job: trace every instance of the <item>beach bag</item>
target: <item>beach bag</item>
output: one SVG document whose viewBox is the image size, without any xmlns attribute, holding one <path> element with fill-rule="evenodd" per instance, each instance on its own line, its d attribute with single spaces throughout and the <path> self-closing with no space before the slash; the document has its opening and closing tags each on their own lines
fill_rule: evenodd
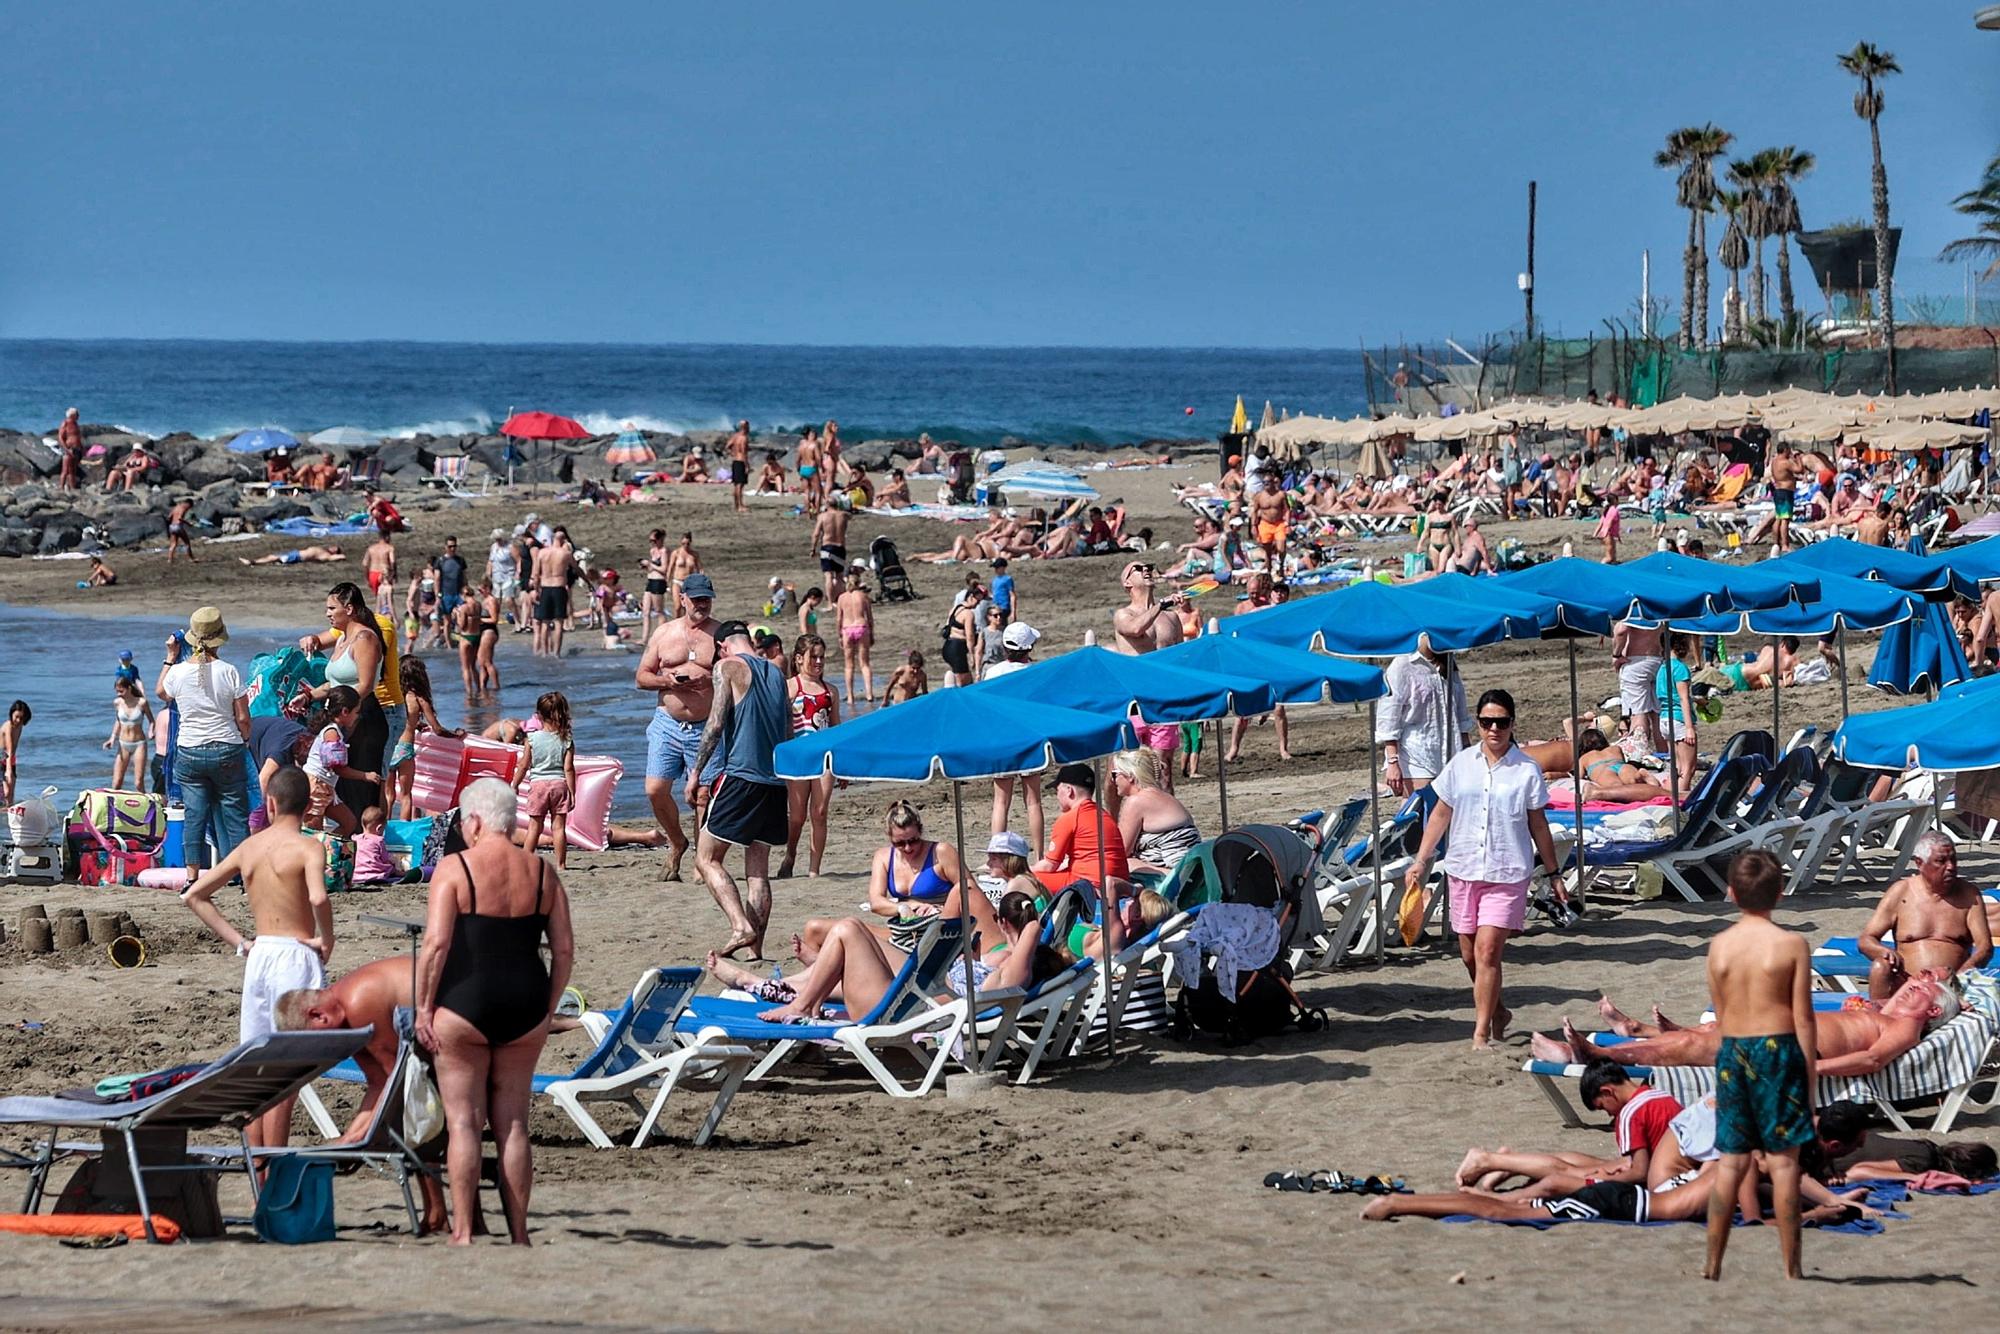
<svg viewBox="0 0 2000 1334">
<path fill-rule="evenodd" d="M 274 717 L 286 714 L 286 707 L 297 695 L 301 688 L 321 684 L 324 678 L 325 659 L 309 659 L 298 647 L 287 647 L 252 658 L 245 675 L 249 712 L 254 717 Z"/>
<path fill-rule="evenodd" d="M 431 1067 L 423 1060 L 411 1059 L 405 1062 L 403 1085 L 403 1130 L 406 1143 L 420 1148 L 444 1133 L 446 1127 L 445 1112 Z"/>
<path fill-rule="evenodd" d="M 1221 1035 L 1225 1044 L 1232 1046 L 1272 1036 L 1296 1027 L 1301 1031 L 1317 1031 L 1326 1027 L 1327 1019 L 1324 1010 L 1309 1010 L 1299 1001 L 1290 984 L 1290 968 L 1281 962 L 1239 975 L 1234 1000 L 1221 994 L 1213 972 L 1205 969 L 1198 985 L 1182 987 L 1175 1005 L 1174 1034 L 1185 1041 L 1197 1031 Z"/>
<path fill-rule="evenodd" d="M 263 1241 L 289 1245 L 334 1241 L 335 1233 L 333 1202 L 333 1164 L 329 1161 L 277 1156 L 267 1159 L 267 1174 L 255 1208 L 253 1223 L 257 1236 Z"/>
<path fill-rule="evenodd" d="M 465 850 L 466 845 L 459 829 L 459 812 L 454 807 L 433 817 L 431 828 L 416 864 L 427 870 L 434 867 L 445 857 Z"/>
<path fill-rule="evenodd" d="M 323 830 L 303 829 L 302 833 L 321 842 L 326 850 L 324 885 L 328 893 L 344 893 L 352 888 L 354 872 L 354 855 L 352 843 L 347 839 Z"/>
<path fill-rule="evenodd" d="M 69 817 L 70 823 L 87 825 L 115 846 L 157 849 L 166 838 L 166 805 L 164 797 L 157 793 L 142 793 L 105 789 L 89 789 L 80 793 Z"/>
<path fill-rule="evenodd" d="M 47 786 L 40 795 L 23 797 L 18 803 L 5 809 L 4 818 L 0 818 L 0 845 L 10 844 L 21 847 L 42 847 L 56 842 L 65 825 L 59 822 L 57 813 L 49 798 L 59 792 L 55 786 Z"/>
</svg>

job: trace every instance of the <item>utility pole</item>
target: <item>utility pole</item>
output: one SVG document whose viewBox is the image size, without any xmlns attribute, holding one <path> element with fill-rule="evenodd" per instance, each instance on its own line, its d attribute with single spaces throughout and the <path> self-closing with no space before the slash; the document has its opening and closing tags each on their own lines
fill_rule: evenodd
<svg viewBox="0 0 2000 1334">
<path fill-rule="evenodd" d="M 1524 297 L 1524 337 L 1530 338 L 1534 337 L 1534 275 L 1536 199 L 1537 183 L 1532 180 L 1528 183 L 1528 214 L 1526 268 L 1519 281 Z"/>
<path fill-rule="evenodd" d="M 1650 249 L 1642 249 L 1642 259 L 1640 305 L 1640 325 L 1642 336 L 1648 339 L 1652 336 L 1650 302 Z"/>
</svg>

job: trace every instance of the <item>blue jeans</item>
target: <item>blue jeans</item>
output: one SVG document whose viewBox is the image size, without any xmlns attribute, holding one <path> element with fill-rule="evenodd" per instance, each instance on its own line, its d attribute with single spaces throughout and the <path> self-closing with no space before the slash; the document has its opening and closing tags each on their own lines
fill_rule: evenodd
<svg viewBox="0 0 2000 1334">
<path fill-rule="evenodd" d="M 214 743 L 176 749 L 175 774 L 181 788 L 184 808 L 183 834 L 183 861 L 190 867 L 206 866 L 211 823 L 219 858 L 225 857 L 247 837 L 248 805 L 244 744 Z"/>
</svg>

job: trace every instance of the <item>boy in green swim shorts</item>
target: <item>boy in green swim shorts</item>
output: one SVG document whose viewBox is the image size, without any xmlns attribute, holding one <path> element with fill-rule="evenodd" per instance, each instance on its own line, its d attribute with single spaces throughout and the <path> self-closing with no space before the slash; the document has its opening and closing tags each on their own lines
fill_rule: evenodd
<svg viewBox="0 0 2000 1334">
<path fill-rule="evenodd" d="M 1718 1279 L 1742 1181 L 1754 1154 L 1761 1154 L 1771 1182 L 1785 1277 L 1802 1278 L 1799 1149 L 1815 1137 L 1812 1097 L 1816 1051 L 1809 954 L 1805 940 L 1770 920 L 1784 885 L 1784 872 L 1772 855 L 1755 849 L 1733 857 L 1727 872 L 1728 891 L 1742 912 L 1739 921 L 1715 937 L 1708 952 L 1707 978 L 1718 1024 L 1716 1147 L 1722 1156 L 1709 1203 L 1706 1279 Z"/>
</svg>

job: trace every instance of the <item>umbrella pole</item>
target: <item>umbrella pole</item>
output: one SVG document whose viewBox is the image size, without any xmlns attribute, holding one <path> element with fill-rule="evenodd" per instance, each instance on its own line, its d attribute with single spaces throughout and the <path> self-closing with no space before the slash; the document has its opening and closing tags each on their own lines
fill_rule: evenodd
<svg viewBox="0 0 2000 1334">
<path fill-rule="evenodd" d="M 1369 795 L 1371 834 L 1370 841 L 1374 903 L 1376 917 L 1374 951 L 1375 960 L 1379 964 L 1384 956 L 1386 925 L 1386 907 L 1383 897 L 1381 846 L 1382 829 L 1380 819 L 1378 757 L 1374 736 L 1379 703 L 1372 698 L 1369 702 L 1369 727 L 1367 741 L 1369 757 Z"/>
<path fill-rule="evenodd" d="M 1836 624 L 1836 638 L 1840 684 L 1842 723 L 1849 718 L 1849 686 L 1844 634 L 1844 622 Z"/>
<path fill-rule="evenodd" d="M 1218 717 L 1214 722 L 1215 732 L 1216 758 L 1221 825 L 1223 833 L 1229 829 L 1227 794 L 1224 725 L 1224 720 Z"/>
<path fill-rule="evenodd" d="M 1672 670 L 1675 657 L 1673 649 L 1674 635 L 1670 623 L 1662 622 L 1661 627 L 1665 652 L 1663 667 L 1669 687 L 1668 706 L 1665 715 L 1665 727 L 1668 743 L 1668 764 L 1670 780 L 1670 798 L 1674 814 L 1674 826 L 1676 837 L 1681 833 L 1682 819 L 1678 781 L 1678 739 L 1676 735 L 1675 718 L 1679 713 L 1680 730 L 1687 731 L 1692 728 L 1692 717 L 1682 712 Z"/>
<path fill-rule="evenodd" d="M 1100 942 L 1101 1011 L 1106 1022 L 1107 1057 L 1115 1056 L 1116 1025 L 1112 1023 L 1111 999 L 1112 938 L 1110 918 L 1115 910 L 1107 911 L 1107 899 L 1109 894 L 1102 795 L 1108 775 L 1108 764 L 1101 758 L 1098 765 L 1096 790 L 1093 794 L 1096 819 L 1099 879 L 1098 884 L 1098 923 Z"/>
<path fill-rule="evenodd" d="M 1572 637 L 1567 640 L 1571 714 L 1572 768 L 1575 824 L 1576 902 L 1581 904 L 1584 891 L 1585 861 L 1584 798 L 1582 793 L 1581 734 L 1583 729 L 1581 723 L 1576 648 L 1576 640 Z"/>
<path fill-rule="evenodd" d="M 976 1031 L 978 1008 L 973 964 L 975 956 L 969 901 L 969 895 L 976 891 L 966 867 L 962 781 L 953 780 L 953 789 L 956 845 L 959 849 L 961 957 L 966 989 L 965 1046 L 967 1067 L 976 1071 L 979 1067 Z"/>
<path fill-rule="evenodd" d="M 1783 746 L 1781 715 L 1781 652 L 1779 639 L 1775 636 L 1770 639 L 1773 656 L 1771 683 L 1773 698 L 1773 727 L 1774 751 L 1781 760 L 1783 755 L 1775 749 Z"/>
</svg>

